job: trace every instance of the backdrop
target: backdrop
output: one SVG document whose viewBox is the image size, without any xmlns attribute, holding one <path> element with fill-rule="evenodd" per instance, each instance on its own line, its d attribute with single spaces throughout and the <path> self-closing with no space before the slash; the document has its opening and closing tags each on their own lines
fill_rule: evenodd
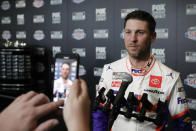
<svg viewBox="0 0 196 131">
<path fill-rule="evenodd" d="M 156 58 L 170 67 L 180 72 L 189 101 L 189 106 L 191 110 L 193 122 L 193 126 L 195 126 L 196 121 L 196 88 L 196 40 L 196 1 L 194 0 L 142 0 L 1 0 L 0 19 L 0 43 L 4 42 L 7 39 L 12 41 L 17 40 L 23 41 L 32 46 L 37 45 L 44 47 L 50 52 L 51 56 L 49 60 L 51 64 L 53 63 L 53 57 L 57 52 L 70 53 L 74 52 L 79 53 L 81 57 L 80 66 L 80 76 L 88 82 L 90 98 L 94 98 L 96 89 L 102 70 L 104 64 L 109 63 L 127 55 L 124 47 L 123 36 L 123 19 L 128 12 L 139 9 L 145 10 L 152 14 L 157 22 L 157 39 L 152 46 L 152 53 Z M 51 86 L 45 89 L 47 90 L 51 90 Z M 54 66 L 49 64 L 49 69 Z"/>
</svg>

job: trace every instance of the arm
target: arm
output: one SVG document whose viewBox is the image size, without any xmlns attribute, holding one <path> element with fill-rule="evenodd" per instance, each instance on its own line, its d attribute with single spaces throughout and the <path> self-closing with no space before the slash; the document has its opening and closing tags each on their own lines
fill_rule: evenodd
<svg viewBox="0 0 196 131">
<path fill-rule="evenodd" d="M 88 94 L 87 86 L 84 80 L 78 79 L 80 80 L 75 80 L 72 86 L 71 90 L 64 107 L 63 114 L 64 119 L 66 124 L 69 131 L 90 131 L 89 123 L 90 115 L 90 100 Z"/>
<path fill-rule="evenodd" d="M 59 106 L 63 104 L 63 101 L 53 102 L 50 103 L 49 98 L 43 94 L 38 94 L 32 91 L 28 93 L 20 96 L 15 99 L 0 115 L 0 124 L 1 130 L 6 131 L 29 131 L 33 130 L 37 131 L 44 130 L 48 130 L 58 124 L 58 121 L 55 119 L 51 119 L 44 122 L 39 125 L 37 125 L 37 121 L 42 117 L 58 109 Z"/>
<path fill-rule="evenodd" d="M 190 111 L 189 111 L 186 97 L 184 88 L 180 79 L 181 78 L 178 78 L 171 93 L 171 98 L 169 104 L 169 110 L 173 120 L 174 126 L 174 130 L 179 131 L 184 131 L 184 130 L 188 131 L 192 131 L 192 126 L 191 122 Z"/>
</svg>

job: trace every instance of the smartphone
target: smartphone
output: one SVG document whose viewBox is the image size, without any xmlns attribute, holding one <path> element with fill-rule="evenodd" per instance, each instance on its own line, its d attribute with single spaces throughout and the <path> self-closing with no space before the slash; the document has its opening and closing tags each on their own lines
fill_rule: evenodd
<svg viewBox="0 0 196 131">
<path fill-rule="evenodd" d="M 78 78 L 79 66 L 79 55 L 77 54 L 56 54 L 55 59 L 55 63 L 53 84 L 53 101 L 64 100 L 64 104 L 66 101 L 66 99 L 69 95 L 70 90 L 72 86 L 74 80 Z M 63 106 L 59 107 L 62 108 L 63 108 Z"/>
</svg>

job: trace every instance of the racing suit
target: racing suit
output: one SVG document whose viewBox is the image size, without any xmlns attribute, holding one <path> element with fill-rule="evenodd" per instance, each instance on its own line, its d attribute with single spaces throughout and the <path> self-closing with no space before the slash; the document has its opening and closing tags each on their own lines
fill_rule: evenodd
<svg viewBox="0 0 196 131">
<path fill-rule="evenodd" d="M 187 106 L 187 101 L 182 83 L 178 72 L 175 71 L 164 65 L 158 61 L 152 56 L 150 56 L 148 63 L 144 68 L 136 68 L 131 65 L 129 60 L 129 56 L 128 56 L 110 64 L 104 65 L 103 72 L 99 84 L 99 89 L 103 87 L 106 88 L 105 94 L 110 89 L 118 91 L 121 84 L 122 80 L 116 79 L 115 74 L 122 72 L 126 72 L 132 75 L 133 79 L 132 83 L 128 87 L 125 93 L 125 100 L 127 97 L 129 92 L 134 92 L 135 98 L 140 99 L 143 93 L 148 93 L 148 99 L 152 104 L 155 109 L 159 99 L 163 102 L 167 101 L 168 103 L 164 110 L 164 116 L 163 121 L 161 126 L 158 126 L 153 123 L 148 121 L 140 122 L 135 118 L 133 116 L 130 120 L 122 115 L 118 115 L 118 116 L 114 123 L 112 127 L 112 131 L 143 131 L 164 130 L 168 120 L 168 114 L 170 113 L 174 123 L 174 128 L 176 131 L 187 130 L 192 130 L 190 114 L 189 110 Z M 108 114 L 104 113 L 100 110 L 95 110 L 92 115 L 93 119 L 93 131 L 106 131 L 107 128 Z M 146 112 L 146 116 L 151 118 L 155 118 L 156 114 L 154 109 L 153 111 Z M 135 110 L 136 114 L 139 111 Z"/>
</svg>

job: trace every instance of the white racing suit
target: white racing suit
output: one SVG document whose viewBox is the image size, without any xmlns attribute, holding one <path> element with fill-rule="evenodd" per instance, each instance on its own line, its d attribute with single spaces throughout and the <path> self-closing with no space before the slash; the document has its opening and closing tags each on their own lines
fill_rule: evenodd
<svg viewBox="0 0 196 131">
<path fill-rule="evenodd" d="M 122 80 L 116 79 L 115 74 L 121 72 L 127 72 L 132 75 L 133 79 L 132 83 L 128 87 L 125 93 L 125 99 L 127 99 L 129 92 L 134 92 L 135 98 L 140 99 L 144 92 L 148 94 L 148 100 L 153 104 L 153 108 L 155 109 L 159 99 L 163 102 L 168 101 L 168 106 L 164 108 L 164 118 L 162 118 L 163 122 L 161 126 L 158 126 L 153 123 L 148 121 L 140 122 L 135 118 L 133 117 L 129 119 L 122 115 L 118 115 L 118 116 L 114 123 L 112 127 L 112 131 L 153 131 L 164 130 L 168 120 L 168 115 L 170 114 L 173 120 L 174 130 L 179 131 L 186 130 L 192 130 L 190 114 L 189 110 L 187 106 L 187 101 L 182 83 L 180 79 L 179 73 L 169 68 L 158 61 L 152 56 L 151 56 L 147 65 L 143 68 L 135 68 L 131 66 L 128 56 L 110 64 L 105 65 L 103 71 L 99 84 L 99 90 L 103 87 L 106 88 L 105 95 L 109 89 L 113 89 L 117 92 L 121 84 Z M 93 119 L 93 131 L 106 131 L 108 122 L 108 114 L 104 113 L 100 110 L 95 110 L 92 115 Z M 151 118 L 155 118 L 156 114 L 154 109 L 153 111 L 146 112 L 146 116 Z M 135 113 L 139 113 L 139 111 L 135 109 Z"/>
</svg>

